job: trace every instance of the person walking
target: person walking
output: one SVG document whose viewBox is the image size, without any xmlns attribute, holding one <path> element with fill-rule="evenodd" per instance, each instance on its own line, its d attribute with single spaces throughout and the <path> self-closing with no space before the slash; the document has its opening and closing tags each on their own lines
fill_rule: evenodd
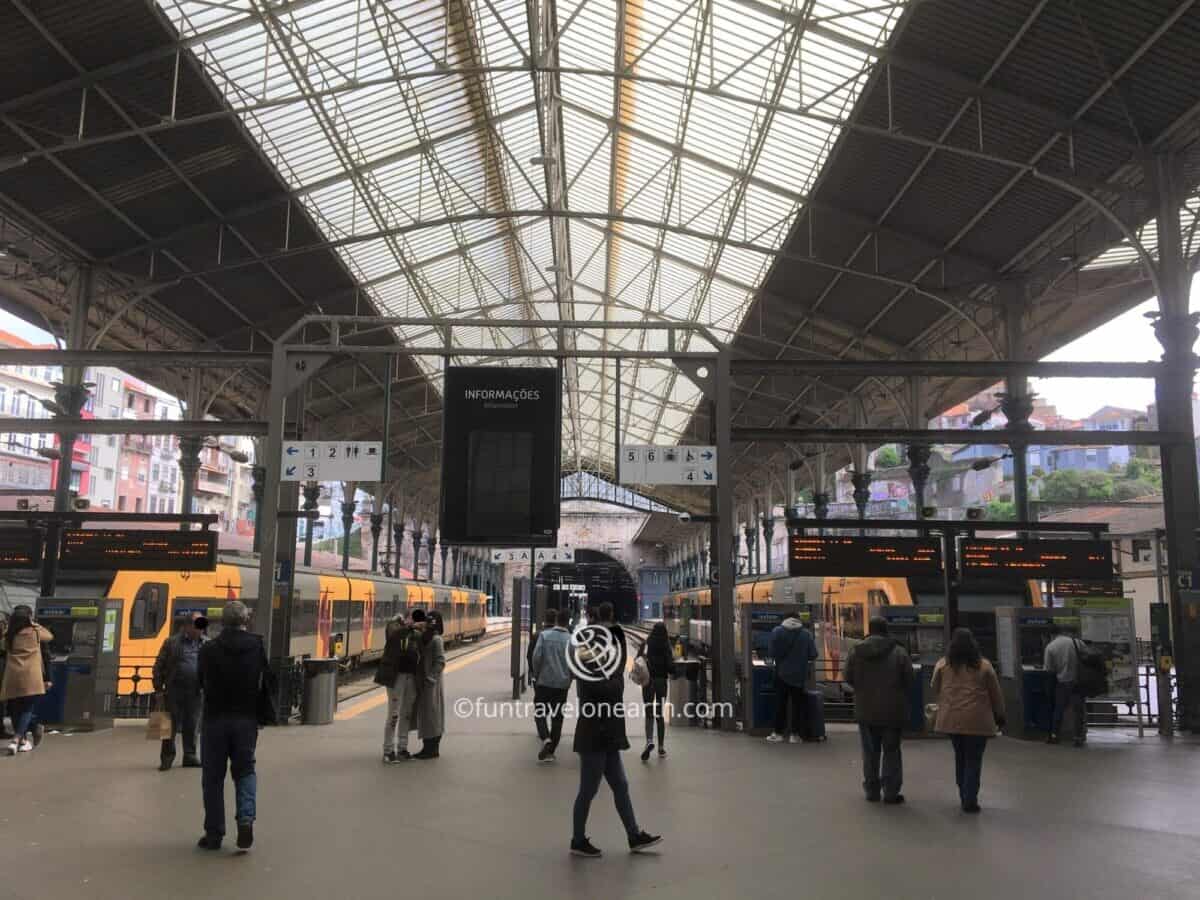
<svg viewBox="0 0 1200 900">
<path fill-rule="evenodd" d="M 440 743 L 444 730 L 444 697 L 443 672 L 446 664 L 442 634 L 444 629 L 442 614 L 436 611 L 429 611 L 422 635 L 421 664 L 420 669 L 423 678 L 417 699 L 417 722 L 418 736 L 422 741 L 422 748 L 414 755 L 415 759 L 434 759 L 440 755 Z"/>
<path fill-rule="evenodd" d="M 3 685 L 3 677 L 7 661 L 7 644 L 6 637 L 8 629 L 9 616 L 7 612 L 0 611 L 0 685 Z M 0 699 L 0 739 L 9 739 L 13 736 L 5 723 L 5 718 L 7 714 L 7 706 L 6 701 Z"/>
<path fill-rule="evenodd" d="M 931 687 L 938 706 L 935 722 L 935 731 L 950 735 L 955 757 L 955 770 L 962 811 L 968 813 L 979 813 L 981 808 L 978 802 L 983 757 L 987 742 L 1005 722 L 1005 709 L 998 678 L 990 662 L 982 657 L 972 633 L 967 628 L 957 628 L 953 633 L 945 655 L 935 666 Z"/>
<path fill-rule="evenodd" d="M 262 636 L 248 632 L 249 610 L 243 602 L 235 600 L 227 602 L 222 613 L 222 630 L 217 638 L 204 644 L 199 653 L 198 670 L 204 698 L 201 752 L 204 811 L 204 833 L 197 846 L 212 851 L 220 849 L 225 832 L 224 784 L 227 764 L 234 784 L 238 850 L 248 850 L 253 845 L 257 787 L 255 754 L 259 727 L 259 693 L 275 696 Z"/>
<path fill-rule="evenodd" d="M 567 657 L 570 634 L 567 627 L 571 618 L 567 609 L 556 611 L 549 611 L 532 660 L 531 672 L 535 682 L 534 714 L 537 719 L 539 735 L 544 743 L 538 754 L 538 762 L 553 762 L 562 731 L 565 705 L 571 680 Z M 555 616 L 551 623 L 551 612 Z"/>
<path fill-rule="evenodd" d="M 421 678 L 421 634 L 413 621 L 406 621 L 401 613 L 392 619 L 385 625 L 385 647 L 375 675 L 375 682 L 386 687 L 388 700 L 383 742 L 382 763 L 395 764 L 412 758 L 408 750 L 408 734 L 412 726 Z M 413 612 L 414 620 L 418 612 L 423 622 L 424 610 L 417 610 Z"/>
<path fill-rule="evenodd" d="M 615 805 L 626 831 L 630 852 L 644 852 L 662 841 L 662 836 L 649 834 L 638 825 L 630 796 L 629 785 L 621 759 L 620 752 L 629 749 L 623 708 L 624 650 L 611 656 L 604 652 L 615 645 L 624 647 L 616 635 L 609 633 L 605 621 L 611 622 L 612 607 L 607 603 L 601 605 L 598 615 L 600 624 L 586 626 L 577 632 L 572 644 L 572 668 L 576 675 L 579 716 L 572 749 L 580 756 L 580 783 L 573 809 L 573 831 L 570 849 L 572 855 L 595 858 L 602 855 L 602 851 L 591 843 L 586 833 L 586 826 L 591 804 L 602 780 L 606 780 L 613 793 Z"/>
<path fill-rule="evenodd" d="M 817 658 L 816 643 L 797 613 L 791 613 L 772 631 L 768 646 L 768 654 L 774 662 L 776 705 L 774 732 L 766 738 L 768 742 L 776 743 L 786 740 L 796 744 L 806 735 L 807 711 L 807 690 L 810 668 Z M 789 717 L 789 705 L 791 709 L 791 726 L 790 739 L 788 731 Z"/>
<path fill-rule="evenodd" d="M 10 756 L 31 751 L 41 742 L 44 730 L 40 724 L 35 724 L 35 703 L 52 687 L 47 663 L 49 655 L 43 650 L 53 639 L 53 633 L 35 621 L 32 607 L 23 604 L 14 607 L 4 638 L 6 661 L 0 689 L 0 700 L 5 702 L 12 721 L 14 735 L 7 748 Z"/>
<path fill-rule="evenodd" d="M 198 670 L 199 651 L 206 640 L 207 619 L 200 612 L 194 612 L 182 622 L 177 632 L 165 641 L 160 649 L 153 667 L 153 684 L 156 692 L 163 697 L 172 722 L 171 737 L 161 742 L 159 771 L 167 771 L 172 767 L 176 752 L 176 736 L 182 734 L 183 756 L 182 767 L 201 767 L 196 742 L 201 706 L 201 691 Z"/>
<path fill-rule="evenodd" d="M 1069 723 L 1075 748 L 1085 744 L 1087 731 L 1085 698 L 1078 689 L 1078 652 L 1073 637 L 1062 632 L 1058 625 L 1051 623 L 1049 630 L 1052 636 L 1044 651 L 1044 669 L 1055 676 L 1054 704 L 1051 731 L 1046 742 L 1057 745 L 1065 721 Z"/>
<path fill-rule="evenodd" d="M 657 726 L 658 758 L 666 758 L 665 739 L 666 724 L 665 713 L 668 679 L 674 666 L 672 649 L 665 625 L 661 622 L 656 622 L 640 651 L 645 660 L 650 679 L 642 688 L 642 696 L 645 709 L 645 722 L 646 744 L 640 757 L 642 762 L 647 762 L 654 748 L 654 730 Z"/>
<path fill-rule="evenodd" d="M 547 706 L 544 700 L 544 691 L 538 682 L 535 660 L 538 645 L 544 632 L 549 630 L 557 625 L 557 609 L 546 609 L 542 624 L 537 630 L 527 650 L 527 670 L 529 682 L 534 692 L 534 721 L 539 741 L 544 745 L 549 737 L 549 728 L 546 711 Z"/>
<path fill-rule="evenodd" d="M 851 649 L 845 661 L 843 675 L 845 682 L 854 689 L 855 714 L 862 747 L 864 777 L 863 786 L 868 801 L 877 802 L 882 798 L 885 804 L 893 805 L 905 803 L 901 792 L 903 776 L 901 746 L 902 730 L 909 719 L 910 689 L 914 678 L 910 658 L 902 646 L 888 635 L 888 622 L 880 616 L 869 621 L 869 636 Z"/>
</svg>

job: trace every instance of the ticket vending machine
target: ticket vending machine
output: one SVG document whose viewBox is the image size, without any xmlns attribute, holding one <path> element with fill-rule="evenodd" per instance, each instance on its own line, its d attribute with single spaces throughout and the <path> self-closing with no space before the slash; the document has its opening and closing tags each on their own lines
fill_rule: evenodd
<svg viewBox="0 0 1200 900">
<path fill-rule="evenodd" d="M 779 604 L 747 604 L 742 607 L 741 626 L 741 681 L 743 688 L 743 729 L 750 734 L 765 734 L 773 729 L 777 702 L 774 670 L 769 652 L 769 642 L 772 631 L 794 612 L 810 630 L 813 626 L 821 608 L 815 604 L 804 604 L 797 606 L 786 606 Z"/>
<path fill-rule="evenodd" d="M 1006 707 L 1007 723 L 1006 733 L 1013 737 L 1033 739 L 1046 736 L 1051 728 L 1054 703 L 1054 677 L 1044 669 L 1044 649 L 1053 637 L 1051 626 L 1056 625 L 1062 633 L 1076 637 L 1080 635 L 1080 613 L 1074 608 L 1007 608 L 996 609 L 997 670 Z"/>
<path fill-rule="evenodd" d="M 925 732 L 924 706 L 934 699 L 928 694 L 934 668 L 945 651 L 945 614 L 944 607 L 922 606 L 873 607 L 870 615 L 884 618 L 888 623 L 889 635 L 903 646 L 910 656 L 914 672 L 914 678 L 910 696 L 910 711 L 908 731 L 918 734 Z"/>
<path fill-rule="evenodd" d="M 119 670 L 122 603 L 118 600 L 91 598 L 76 600 L 61 598 L 41 598 L 37 605 L 37 621 L 55 635 L 50 645 L 52 688 L 39 702 L 38 715 L 43 724 L 75 730 L 95 730 L 112 726 Z"/>
</svg>

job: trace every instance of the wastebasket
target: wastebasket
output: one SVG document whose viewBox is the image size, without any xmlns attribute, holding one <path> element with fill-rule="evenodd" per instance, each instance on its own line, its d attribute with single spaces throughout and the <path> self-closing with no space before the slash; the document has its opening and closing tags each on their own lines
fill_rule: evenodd
<svg viewBox="0 0 1200 900">
<path fill-rule="evenodd" d="M 309 658 L 304 660 L 304 680 L 303 699 L 301 715 L 302 723 L 306 725 L 320 725 L 332 723 L 337 706 L 337 682 L 338 658 Z"/>
</svg>

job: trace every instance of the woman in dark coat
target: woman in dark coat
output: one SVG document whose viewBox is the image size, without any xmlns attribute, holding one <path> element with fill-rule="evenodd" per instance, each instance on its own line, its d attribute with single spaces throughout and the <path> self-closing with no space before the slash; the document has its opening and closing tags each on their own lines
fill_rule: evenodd
<svg viewBox="0 0 1200 900">
<path fill-rule="evenodd" d="M 647 762 L 654 747 L 654 728 L 657 723 L 658 755 L 661 759 L 667 755 L 665 748 L 665 705 L 667 694 L 668 678 L 674 662 L 670 641 L 664 623 L 656 622 L 642 648 L 641 653 L 645 659 L 650 678 L 649 682 L 641 688 L 645 707 L 646 744 L 640 759 Z"/>
<path fill-rule="evenodd" d="M 414 759 L 432 759 L 440 756 L 440 742 L 444 729 L 444 696 L 443 673 L 446 664 L 442 634 L 444 629 L 442 614 L 436 611 L 430 611 L 427 616 L 427 623 L 422 637 L 421 666 L 423 680 L 419 690 L 417 705 L 417 719 L 418 735 L 423 742 L 421 750 L 414 755 Z"/>
<path fill-rule="evenodd" d="M 638 826 L 629 793 L 629 786 L 619 753 L 629 748 L 622 705 L 625 653 L 619 653 L 619 665 L 602 668 L 601 654 L 593 648 L 617 642 L 617 638 L 601 624 L 581 628 L 571 637 L 572 668 L 576 675 L 578 716 L 573 748 L 580 757 L 580 784 L 573 810 L 573 834 L 570 850 L 573 855 L 598 858 L 602 852 L 592 844 L 586 834 L 586 825 L 591 803 L 599 788 L 601 780 L 606 780 L 613 792 L 616 807 L 626 831 L 631 852 L 642 852 L 659 843 L 662 837 L 648 834 Z"/>
</svg>

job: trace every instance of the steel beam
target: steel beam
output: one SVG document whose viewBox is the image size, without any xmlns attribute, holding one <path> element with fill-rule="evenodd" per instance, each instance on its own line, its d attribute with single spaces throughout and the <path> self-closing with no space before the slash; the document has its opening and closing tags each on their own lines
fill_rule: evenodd
<svg viewBox="0 0 1200 900">
<path fill-rule="evenodd" d="M 869 428 L 773 428 L 733 427 L 732 438 L 734 442 L 756 442 L 829 444 L 858 443 L 878 445 L 888 443 L 1055 446 L 1171 446 L 1190 443 L 1194 440 L 1189 434 L 1158 431 L 1018 431 L 1005 429 L 985 430 L 951 429 Z"/>
<path fill-rule="evenodd" d="M 175 367 L 238 368 L 270 365 L 270 354 L 234 351 L 142 351 L 34 349 L 0 348 L 0 365 L 59 366 L 86 366 L 128 368 L 164 368 Z"/>
<path fill-rule="evenodd" d="M 1000 379 L 1018 375 L 1029 377 L 1100 378 L 1156 378 L 1164 372 L 1163 364 L 1156 362 L 1057 362 L 990 359 L 965 361 L 939 360 L 856 360 L 734 359 L 730 365 L 734 376 L 747 375 L 813 377 L 817 378 L 847 376 L 866 378 L 877 377 L 921 377 L 966 378 L 993 377 Z"/>
<path fill-rule="evenodd" d="M 143 420 L 60 418 L 47 419 L 25 418 L 0 418 L 0 431 L 21 434 L 157 435 L 196 436 L 259 436 L 267 434 L 267 422 L 252 420 Z"/>
</svg>

